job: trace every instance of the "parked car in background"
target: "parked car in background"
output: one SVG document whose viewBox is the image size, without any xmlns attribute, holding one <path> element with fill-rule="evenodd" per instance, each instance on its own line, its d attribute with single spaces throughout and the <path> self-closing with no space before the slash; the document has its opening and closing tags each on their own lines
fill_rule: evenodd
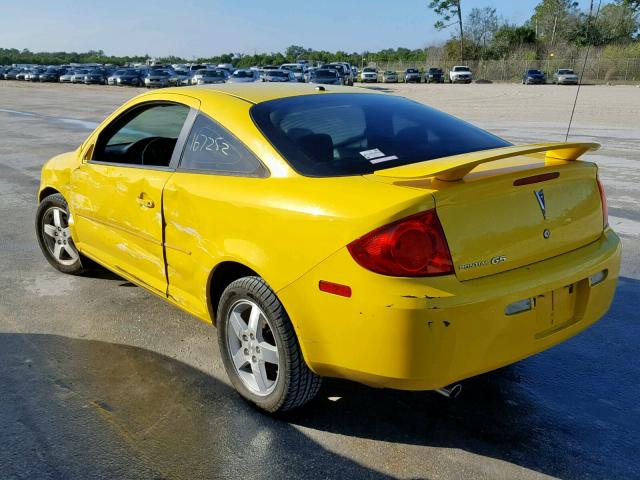
<svg viewBox="0 0 640 480">
<path fill-rule="evenodd" d="M 359 74 L 359 71 L 357 67 L 356 66 L 352 66 L 351 68 L 352 74 L 354 79 L 357 79 Z"/>
<path fill-rule="evenodd" d="M 353 75 L 351 68 L 346 66 L 342 63 L 333 62 L 328 64 L 324 65 L 324 68 L 330 68 L 336 70 L 340 76 L 342 80 L 343 85 L 352 86 L 354 82 Z"/>
<path fill-rule="evenodd" d="M 262 81 L 267 82 L 298 82 L 295 76 L 292 71 L 286 70 L 267 70 L 262 77 Z"/>
<path fill-rule="evenodd" d="M 421 83 L 422 79 L 422 75 L 420 71 L 418 69 L 412 68 L 407 68 L 405 71 L 404 78 L 404 82 L 407 83 Z"/>
<path fill-rule="evenodd" d="M 21 81 L 22 81 L 26 80 L 26 76 L 30 74 L 30 70 L 28 69 L 21 69 L 16 75 L 15 79 Z"/>
<path fill-rule="evenodd" d="M 40 74 L 39 81 L 42 82 L 58 82 L 61 75 L 65 73 L 65 70 L 60 68 L 54 67 L 48 67 L 44 72 Z"/>
<path fill-rule="evenodd" d="M 537 69 L 527 69 L 524 73 L 522 80 L 522 84 L 542 84 L 546 83 L 546 78 L 543 72 Z"/>
<path fill-rule="evenodd" d="M 102 68 L 98 68 L 90 71 L 85 75 L 83 81 L 85 85 L 94 84 L 107 84 L 107 78 L 108 74 L 107 70 Z"/>
<path fill-rule="evenodd" d="M 458 65 L 458 66 L 453 66 L 449 73 L 449 79 L 450 83 L 471 83 L 473 79 L 473 75 L 470 67 Z"/>
<path fill-rule="evenodd" d="M 260 79 L 258 70 L 244 69 L 236 69 L 228 79 L 228 83 L 247 83 L 254 82 Z"/>
<path fill-rule="evenodd" d="M 189 85 L 192 76 L 190 71 L 186 69 L 177 69 L 173 71 L 173 75 L 169 77 L 168 81 L 170 86 L 180 86 Z"/>
<path fill-rule="evenodd" d="M 217 69 L 221 69 L 227 71 L 227 72 L 230 76 L 234 70 L 235 72 L 236 68 L 230 63 L 220 63 L 214 68 Z"/>
<path fill-rule="evenodd" d="M 169 86 L 169 81 L 172 76 L 172 71 L 166 70 L 151 70 L 144 78 L 144 83 L 145 87 L 150 88 L 160 88 Z"/>
<path fill-rule="evenodd" d="M 61 74 L 58 80 L 59 80 L 60 83 L 71 83 L 71 80 L 74 74 L 75 74 L 75 70 L 71 69 L 70 69 Z"/>
<path fill-rule="evenodd" d="M 80 70 L 75 70 L 74 72 L 71 76 L 71 83 L 76 84 L 80 83 L 84 83 L 84 76 L 91 71 L 88 69 L 78 69 Z"/>
<path fill-rule="evenodd" d="M 5 71 L 4 75 L 4 79 L 7 80 L 16 80 L 17 75 L 22 72 L 22 69 L 16 68 L 12 68 Z"/>
<path fill-rule="evenodd" d="M 444 73 L 442 69 L 435 67 L 431 67 L 425 74 L 425 83 L 444 83 Z"/>
<path fill-rule="evenodd" d="M 225 83 L 228 77 L 228 74 L 226 70 L 215 68 L 217 69 L 205 69 L 197 71 L 194 75 L 191 80 L 192 85 L 216 84 Z"/>
<path fill-rule="evenodd" d="M 364 67 L 361 72 L 360 75 L 360 80 L 365 83 L 368 82 L 377 82 L 378 80 L 378 73 L 376 68 L 374 67 Z"/>
<path fill-rule="evenodd" d="M 573 69 L 558 69 L 554 74 L 553 79 L 553 83 L 558 85 L 573 84 L 578 84 L 579 80 L 578 76 Z"/>
<path fill-rule="evenodd" d="M 40 75 L 46 71 L 46 67 L 36 67 L 38 68 L 34 68 L 25 76 L 25 80 L 29 81 L 34 82 L 40 81 Z"/>
<path fill-rule="evenodd" d="M 342 78 L 336 69 L 330 68 L 319 68 L 311 70 L 308 82 L 311 84 L 334 85 L 342 85 L 343 81 Z"/>
<path fill-rule="evenodd" d="M 294 64 L 288 63 L 290 64 L 285 64 L 281 65 L 280 70 L 287 70 L 293 73 L 295 77 L 298 82 L 304 82 L 305 80 L 304 75 L 307 69 L 307 66 L 303 64 L 297 64 L 299 63 Z"/>
<path fill-rule="evenodd" d="M 140 87 L 144 86 L 144 74 L 146 73 L 138 69 L 126 69 L 124 72 L 116 76 L 116 84 L 119 86 L 133 86 Z"/>
<path fill-rule="evenodd" d="M 396 71 L 386 70 L 388 71 L 383 72 L 383 74 L 382 79 L 384 83 L 397 83 L 398 81 L 398 75 Z"/>
</svg>

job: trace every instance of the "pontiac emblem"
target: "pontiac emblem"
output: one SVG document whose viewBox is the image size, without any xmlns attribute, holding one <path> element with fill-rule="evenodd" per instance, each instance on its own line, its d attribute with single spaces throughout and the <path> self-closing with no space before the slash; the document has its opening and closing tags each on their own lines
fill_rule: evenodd
<svg viewBox="0 0 640 480">
<path fill-rule="evenodd" d="M 541 190 L 534 190 L 534 193 L 538 202 L 540 208 L 544 219 L 546 219 L 546 207 L 543 189 L 539 189 Z"/>
</svg>

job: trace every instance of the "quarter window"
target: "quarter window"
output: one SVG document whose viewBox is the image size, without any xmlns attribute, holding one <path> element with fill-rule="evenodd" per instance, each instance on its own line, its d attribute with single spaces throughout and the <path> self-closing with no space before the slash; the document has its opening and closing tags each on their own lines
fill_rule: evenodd
<svg viewBox="0 0 640 480">
<path fill-rule="evenodd" d="M 258 159 L 234 136 L 227 130 L 209 117 L 203 114 L 198 114 L 184 148 L 180 169 L 188 170 L 203 171 L 222 174 L 261 177 L 266 176 L 266 169 Z"/>
</svg>

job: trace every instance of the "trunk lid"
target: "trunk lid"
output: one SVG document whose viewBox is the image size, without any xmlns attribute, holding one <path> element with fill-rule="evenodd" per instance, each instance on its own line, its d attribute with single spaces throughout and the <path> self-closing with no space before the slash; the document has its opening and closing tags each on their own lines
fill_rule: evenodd
<svg viewBox="0 0 640 480">
<path fill-rule="evenodd" d="M 378 171 L 373 175 L 377 179 L 403 187 L 429 189 L 435 200 L 436 210 L 445 233 L 457 276 L 461 280 L 468 280 L 520 267 L 562 254 L 595 241 L 602 233 L 603 227 L 600 195 L 596 181 L 597 167 L 592 163 L 574 161 L 582 152 L 597 148 L 597 144 L 544 144 L 495 149 Z"/>
</svg>

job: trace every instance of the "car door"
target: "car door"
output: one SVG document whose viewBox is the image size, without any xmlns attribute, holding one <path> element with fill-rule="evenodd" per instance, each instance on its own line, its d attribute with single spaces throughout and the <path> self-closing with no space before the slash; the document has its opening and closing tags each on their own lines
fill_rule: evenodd
<svg viewBox="0 0 640 480">
<path fill-rule="evenodd" d="M 167 283 L 163 247 L 163 227 L 162 198 L 164 185 L 175 170 L 181 149 L 196 112 L 194 102 L 175 94 L 171 100 L 158 100 L 137 103 L 119 115 L 92 138 L 93 142 L 87 149 L 84 161 L 72 172 L 70 182 L 70 209 L 73 215 L 74 229 L 80 251 L 99 261 L 118 273 L 148 287 L 157 293 L 166 294 Z"/>
<path fill-rule="evenodd" d="M 168 266 L 169 296 L 189 311 L 203 319 L 209 319 L 207 296 L 208 281 L 212 267 L 222 260 L 229 251 L 240 250 L 245 257 L 250 258 L 255 251 L 250 243 L 236 237 L 237 229 L 250 228 L 242 218 L 261 215 L 254 206 L 244 207 L 245 200 L 251 205 L 255 200 L 248 200 L 254 196 L 260 196 L 269 172 L 257 157 L 236 137 L 219 123 L 201 111 L 197 117 L 186 141 L 178 169 L 165 186 L 164 198 L 166 262 Z M 246 108 L 246 102 L 239 100 L 227 100 L 239 109 Z"/>
</svg>

